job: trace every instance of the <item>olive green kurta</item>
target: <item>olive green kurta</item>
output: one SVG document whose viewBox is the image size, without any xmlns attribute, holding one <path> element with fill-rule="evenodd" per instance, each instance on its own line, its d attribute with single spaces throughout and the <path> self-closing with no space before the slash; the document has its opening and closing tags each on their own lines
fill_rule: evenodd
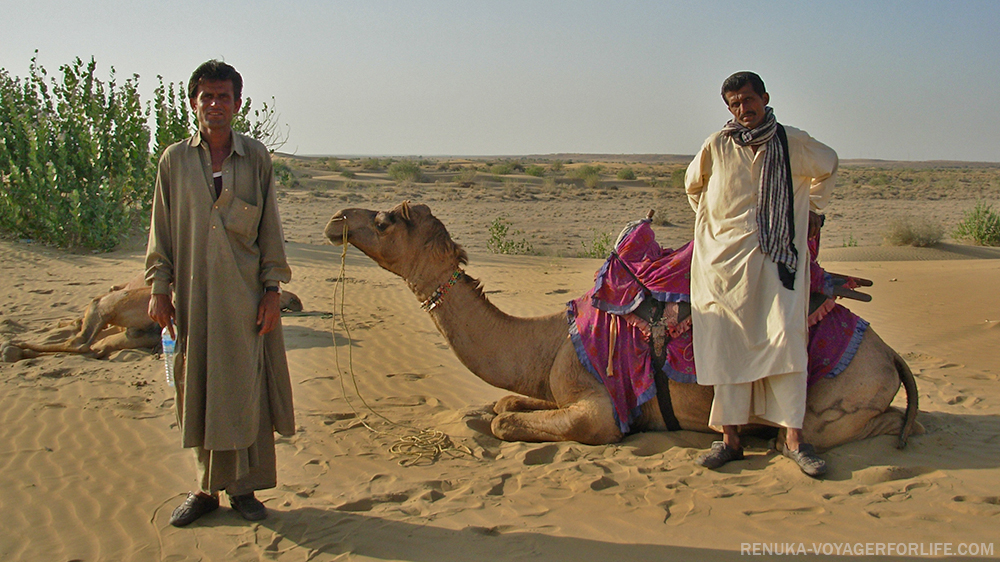
<svg viewBox="0 0 1000 562">
<path fill-rule="evenodd" d="M 201 447 L 208 450 L 236 450 L 248 448 L 258 437 L 262 391 L 265 384 L 273 428 L 283 435 L 294 434 L 291 386 L 280 325 L 266 336 L 259 336 L 256 318 L 264 287 L 290 281 L 275 193 L 270 155 L 262 143 L 233 132 L 231 153 L 223 162 L 223 190 L 216 200 L 208 143 L 199 134 L 168 147 L 161 158 L 158 170 L 146 262 L 146 279 L 155 294 L 169 294 L 173 283 L 178 348 L 177 403 L 184 447 Z"/>
</svg>

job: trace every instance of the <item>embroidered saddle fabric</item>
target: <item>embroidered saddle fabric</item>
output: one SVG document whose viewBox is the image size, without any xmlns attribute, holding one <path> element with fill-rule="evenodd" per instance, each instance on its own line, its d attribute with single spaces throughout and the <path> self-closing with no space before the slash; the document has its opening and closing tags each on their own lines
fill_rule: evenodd
<svg viewBox="0 0 1000 562">
<path fill-rule="evenodd" d="M 659 247 L 648 218 L 629 224 L 619 237 L 614 252 L 596 273 L 594 287 L 584 295 L 567 303 L 567 317 L 570 335 L 581 363 L 606 386 L 611 396 L 620 430 L 627 434 L 640 412 L 640 406 L 656 395 L 652 343 L 659 343 L 663 359 L 662 369 L 669 379 L 685 383 L 696 383 L 693 358 L 690 318 L 681 314 L 683 303 L 690 303 L 690 270 L 692 246 L 690 242 L 675 250 Z M 815 261 L 819 244 L 810 241 L 811 292 L 827 296 L 816 300 L 821 303 L 810 315 L 809 352 L 809 384 L 841 373 L 853 358 L 869 323 L 833 301 L 833 281 Z M 639 313 L 648 299 L 656 301 L 656 309 L 663 311 L 652 320 Z"/>
</svg>

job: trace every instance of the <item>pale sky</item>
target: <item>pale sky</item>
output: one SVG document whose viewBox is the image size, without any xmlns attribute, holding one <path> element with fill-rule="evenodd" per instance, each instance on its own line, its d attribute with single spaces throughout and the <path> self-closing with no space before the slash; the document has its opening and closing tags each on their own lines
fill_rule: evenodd
<svg viewBox="0 0 1000 562">
<path fill-rule="evenodd" d="M 33 51 L 50 74 L 75 57 L 96 59 L 101 80 L 114 65 L 120 80 L 137 72 L 144 100 L 150 100 L 158 73 L 168 81 L 185 82 L 195 67 L 209 58 L 224 58 L 244 76 L 245 94 L 258 102 L 275 98 L 281 121 L 291 128 L 286 152 L 338 155 L 518 155 L 568 152 L 691 154 L 730 117 L 719 94 L 722 81 L 735 70 L 754 70 L 764 78 L 778 121 L 806 130 L 845 158 L 1000 161 L 1000 0 L 767 2 L 673 1 L 356 1 L 249 2 L 0 0 L 0 66 L 15 76 L 26 76 Z"/>
</svg>

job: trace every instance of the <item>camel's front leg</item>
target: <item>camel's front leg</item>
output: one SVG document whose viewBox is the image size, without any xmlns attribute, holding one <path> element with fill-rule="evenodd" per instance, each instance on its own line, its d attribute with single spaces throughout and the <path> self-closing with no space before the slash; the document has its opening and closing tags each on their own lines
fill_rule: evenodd
<svg viewBox="0 0 1000 562">
<path fill-rule="evenodd" d="M 604 386 L 580 364 L 571 341 L 567 338 L 566 343 L 558 351 L 549 374 L 549 392 L 560 408 L 531 411 L 499 411 L 491 426 L 495 436 L 503 440 L 540 442 L 547 441 L 576 441 L 587 444 L 604 444 L 621 441 L 622 435 L 615 420 L 611 398 Z M 529 400 L 520 403 L 544 404 L 546 400 Z"/>
<path fill-rule="evenodd" d="M 506 412 L 519 412 L 543 410 L 551 410 L 558 409 L 558 405 L 554 402 L 520 395 L 509 395 L 495 402 L 493 409 L 494 413 L 499 414 Z"/>
<path fill-rule="evenodd" d="M 622 434 L 618 429 L 612 414 L 603 407 L 600 400 L 582 400 L 564 408 L 521 412 L 502 412 L 491 423 L 491 430 L 497 438 L 508 441 L 547 442 L 554 441 L 575 441 L 592 445 L 612 443 L 621 440 Z"/>
</svg>

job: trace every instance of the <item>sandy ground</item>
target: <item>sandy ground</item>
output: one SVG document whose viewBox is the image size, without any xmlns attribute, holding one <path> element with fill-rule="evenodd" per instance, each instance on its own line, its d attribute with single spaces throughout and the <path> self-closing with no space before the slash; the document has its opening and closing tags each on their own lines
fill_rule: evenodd
<svg viewBox="0 0 1000 562">
<path fill-rule="evenodd" d="M 272 514 L 263 522 L 248 524 L 226 506 L 183 530 L 168 525 L 169 514 L 194 484 L 194 456 L 180 447 L 171 391 L 163 382 L 163 361 L 152 351 L 122 351 L 105 360 L 61 354 L 0 365 L 0 560 L 409 560 L 736 560 L 749 542 L 842 553 L 860 543 L 917 545 L 905 558 L 970 546 L 992 558 L 1000 556 L 1000 388 L 998 378 L 1000 251 L 949 244 L 927 249 L 877 247 L 877 223 L 911 205 L 936 216 L 959 216 L 967 204 L 944 201 L 836 201 L 821 261 L 830 270 L 873 279 L 873 302 L 848 304 L 906 359 L 916 375 L 925 434 L 913 437 L 907 450 L 897 450 L 889 435 L 844 445 L 824 454 L 833 469 L 824 480 L 810 480 L 759 440 L 749 440 L 750 460 L 710 472 L 691 462 L 714 438 L 691 432 L 637 434 L 608 446 L 500 442 L 483 431 L 491 403 L 506 394 L 479 381 L 460 364 L 403 282 L 352 249 L 347 253 L 344 313 L 350 334 L 332 317 L 342 250 L 323 243 L 321 230 L 333 212 L 345 206 L 391 207 L 405 196 L 352 205 L 302 191 L 285 193 L 281 201 L 294 280 L 288 285 L 304 302 L 306 311 L 283 318 L 296 402 L 298 434 L 278 440 L 279 487 L 259 493 Z M 504 311 L 521 316 L 554 313 L 589 287 L 601 260 L 568 257 L 597 229 L 618 229 L 651 205 L 641 197 L 610 198 L 601 206 L 577 200 L 511 201 L 454 197 L 425 192 L 428 203 L 470 253 L 469 274 L 482 280 L 488 297 Z M 21 242 L 1 241 L 0 254 L 0 341 L 41 339 L 54 322 L 80 314 L 93 297 L 142 270 L 143 252 L 137 243 L 110 254 L 67 253 Z M 404 467 L 390 449 L 406 427 L 438 429 L 470 452 Z M 503 256 L 486 252 L 486 224 L 500 213 L 549 250 L 545 256 Z M 663 246 L 677 245 L 688 237 L 691 212 L 678 197 L 667 211 L 679 226 L 657 227 Z M 842 247 L 847 232 L 865 244 Z"/>
</svg>

